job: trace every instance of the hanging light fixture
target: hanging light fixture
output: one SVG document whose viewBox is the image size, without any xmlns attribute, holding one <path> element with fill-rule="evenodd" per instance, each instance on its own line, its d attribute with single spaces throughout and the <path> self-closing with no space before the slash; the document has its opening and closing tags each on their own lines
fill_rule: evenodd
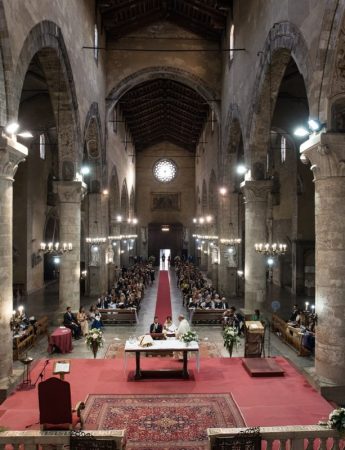
<svg viewBox="0 0 345 450">
<path fill-rule="evenodd" d="M 62 255 L 67 252 L 71 252 L 73 250 L 73 246 L 71 242 L 65 242 L 61 243 L 59 242 L 55 242 L 55 238 L 56 224 L 57 220 L 55 216 L 54 218 L 54 225 L 52 239 L 51 241 L 47 243 L 45 242 L 41 242 L 39 250 L 40 253 L 47 254 L 52 255 L 50 256 Z"/>
<path fill-rule="evenodd" d="M 287 246 L 286 244 L 278 243 L 256 243 L 255 246 L 255 250 L 256 252 L 265 256 L 278 256 L 283 255 L 285 254 L 287 250 Z"/>
</svg>

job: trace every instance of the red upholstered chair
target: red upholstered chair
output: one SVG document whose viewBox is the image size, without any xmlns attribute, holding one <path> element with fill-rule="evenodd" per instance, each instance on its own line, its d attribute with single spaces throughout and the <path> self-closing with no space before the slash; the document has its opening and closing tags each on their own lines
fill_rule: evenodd
<svg viewBox="0 0 345 450">
<path fill-rule="evenodd" d="M 70 384 L 67 382 L 55 377 L 52 377 L 38 384 L 39 406 L 40 418 L 39 422 L 42 430 L 70 430 L 76 428 L 79 423 L 82 429 L 81 411 L 85 406 L 84 402 L 79 402 L 75 410 L 72 410 Z"/>
</svg>

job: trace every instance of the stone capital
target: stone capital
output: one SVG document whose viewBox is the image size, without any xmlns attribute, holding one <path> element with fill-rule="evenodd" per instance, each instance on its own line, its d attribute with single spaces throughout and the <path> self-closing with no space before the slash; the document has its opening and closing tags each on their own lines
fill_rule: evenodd
<svg viewBox="0 0 345 450">
<path fill-rule="evenodd" d="M 12 138 L 2 133 L 0 136 L 0 179 L 6 179 L 10 181 L 14 181 L 14 176 L 20 162 L 24 161 L 28 154 L 28 149 L 23 145 L 17 142 L 15 138 Z"/>
<path fill-rule="evenodd" d="M 245 180 L 241 185 L 241 189 L 244 195 L 245 199 L 245 203 L 252 202 L 267 202 L 267 197 L 272 188 L 272 180 Z"/>
<path fill-rule="evenodd" d="M 81 181 L 54 181 L 54 192 L 58 195 L 59 203 L 74 203 L 79 204 L 82 200 L 85 194 L 86 194 L 87 188 L 85 183 Z"/>
<path fill-rule="evenodd" d="M 320 133 L 312 136 L 300 146 L 301 161 L 306 164 L 311 163 L 311 169 L 314 175 L 314 181 L 332 177 L 345 177 L 345 135 L 342 133 L 329 133 Z"/>
</svg>

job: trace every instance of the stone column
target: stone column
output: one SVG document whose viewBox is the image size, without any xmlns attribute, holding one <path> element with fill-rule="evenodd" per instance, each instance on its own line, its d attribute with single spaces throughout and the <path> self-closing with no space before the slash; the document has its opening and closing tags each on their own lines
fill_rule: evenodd
<svg viewBox="0 0 345 450">
<path fill-rule="evenodd" d="M 120 240 L 114 240 L 112 244 L 113 246 L 113 264 L 109 264 L 109 282 L 111 286 L 114 283 L 115 279 L 115 267 L 121 268 L 120 259 L 120 250 L 121 246 L 120 244 Z M 117 221 L 112 221 L 110 225 L 110 235 L 115 237 L 120 235 L 120 225 Z"/>
<path fill-rule="evenodd" d="M 0 339 L 1 343 L 0 350 L 0 390 L 6 390 L 10 383 L 9 377 L 12 375 L 13 353 L 12 346 L 12 333 L 10 329 L 10 321 L 13 309 L 13 186 L 14 176 L 20 162 L 24 161 L 28 153 L 27 148 L 5 135 L 0 135 Z"/>
<path fill-rule="evenodd" d="M 80 181 L 56 181 L 54 187 L 59 199 L 60 239 L 60 243 L 67 242 L 71 242 L 73 246 L 73 250 L 64 254 L 61 258 L 60 265 L 59 290 L 59 309 L 62 314 L 65 311 L 67 306 L 71 306 L 72 311 L 77 311 L 80 306 L 80 250 L 81 228 L 81 200 L 86 191 L 86 185 Z"/>
<path fill-rule="evenodd" d="M 323 133 L 312 137 L 301 145 L 300 149 L 302 162 L 311 162 L 311 169 L 314 173 L 315 191 L 315 231 L 316 305 L 316 311 L 318 318 L 316 333 L 315 370 L 322 387 L 324 395 L 340 404 L 345 403 L 345 238 L 345 135 L 338 133 Z"/>
<path fill-rule="evenodd" d="M 266 214 L 268 199 L 268 195 L 272 186 L 272 182 L 268 180 L 245 180 L 241 186 L 244 194 L 245 208 L 245 268 L 244 272 L 245 282 L 245 309 L 252 311 L 256 308 L 260 309 L 265 301 L 266 295 L 266 258 L 255 252 L 254 244 L 258 242 L 267 242 L 267 237 Z"/>
</svg>

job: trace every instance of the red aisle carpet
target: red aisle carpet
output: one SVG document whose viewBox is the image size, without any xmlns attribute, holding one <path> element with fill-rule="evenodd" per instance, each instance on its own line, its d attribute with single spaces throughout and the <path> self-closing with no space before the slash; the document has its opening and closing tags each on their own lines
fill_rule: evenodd
<svg viewBox="0 0 345 450">
<path fill-rule="evenodd" d="M 155 316 L 158 316 L 160 322 L 162 325 L 165 321 L 167 316 L 171 316 L 172 314 L 170 294 L 169 272 L 164 270 L 160 270 L 159 277 L 159 282 L 157 294 L 157 298 Z"/>
<path fill-rule="evenodd" d="M 332 408 L 284 358 L 278 357 L 277 361 L 285 371 L 285 376 L 277 378 L 251 378 L 243 368 L 241 358 L 201 358 L 201 372 L 196 372 L 194 358 L 189 363 L 192 374 L 191 380 L 164 380 L 128 381 L 128 370 L 134 370 L 135 358 L 128 358 L 127 371 L 124 370 L 123 359 L 76 359 L 71 361 L 71 373 L 65 377 L 71 384 L 73 404 L 85 399 L 88 394 L 158 394 L 231 393 L 242 414 L 247 426 L 265 426 L 317 424 L 319 420 L 325 420 Z M 15 430 L 23 430 L 26 426 L 38 421 L 38 402 L 37 389 L 27 391 L 19 391 L 10 396 L 0 407 L 0 425 Z M 154 358 L 143 358 L 143 369 L 181 365 L 178 361 Z M 43 359 L 33 370 L 32 379 L 35 380 L 44 363 Z M 46 377 L 51 376 L 53 364 L 52 360 L 47 368 Z"/>
</svg>

